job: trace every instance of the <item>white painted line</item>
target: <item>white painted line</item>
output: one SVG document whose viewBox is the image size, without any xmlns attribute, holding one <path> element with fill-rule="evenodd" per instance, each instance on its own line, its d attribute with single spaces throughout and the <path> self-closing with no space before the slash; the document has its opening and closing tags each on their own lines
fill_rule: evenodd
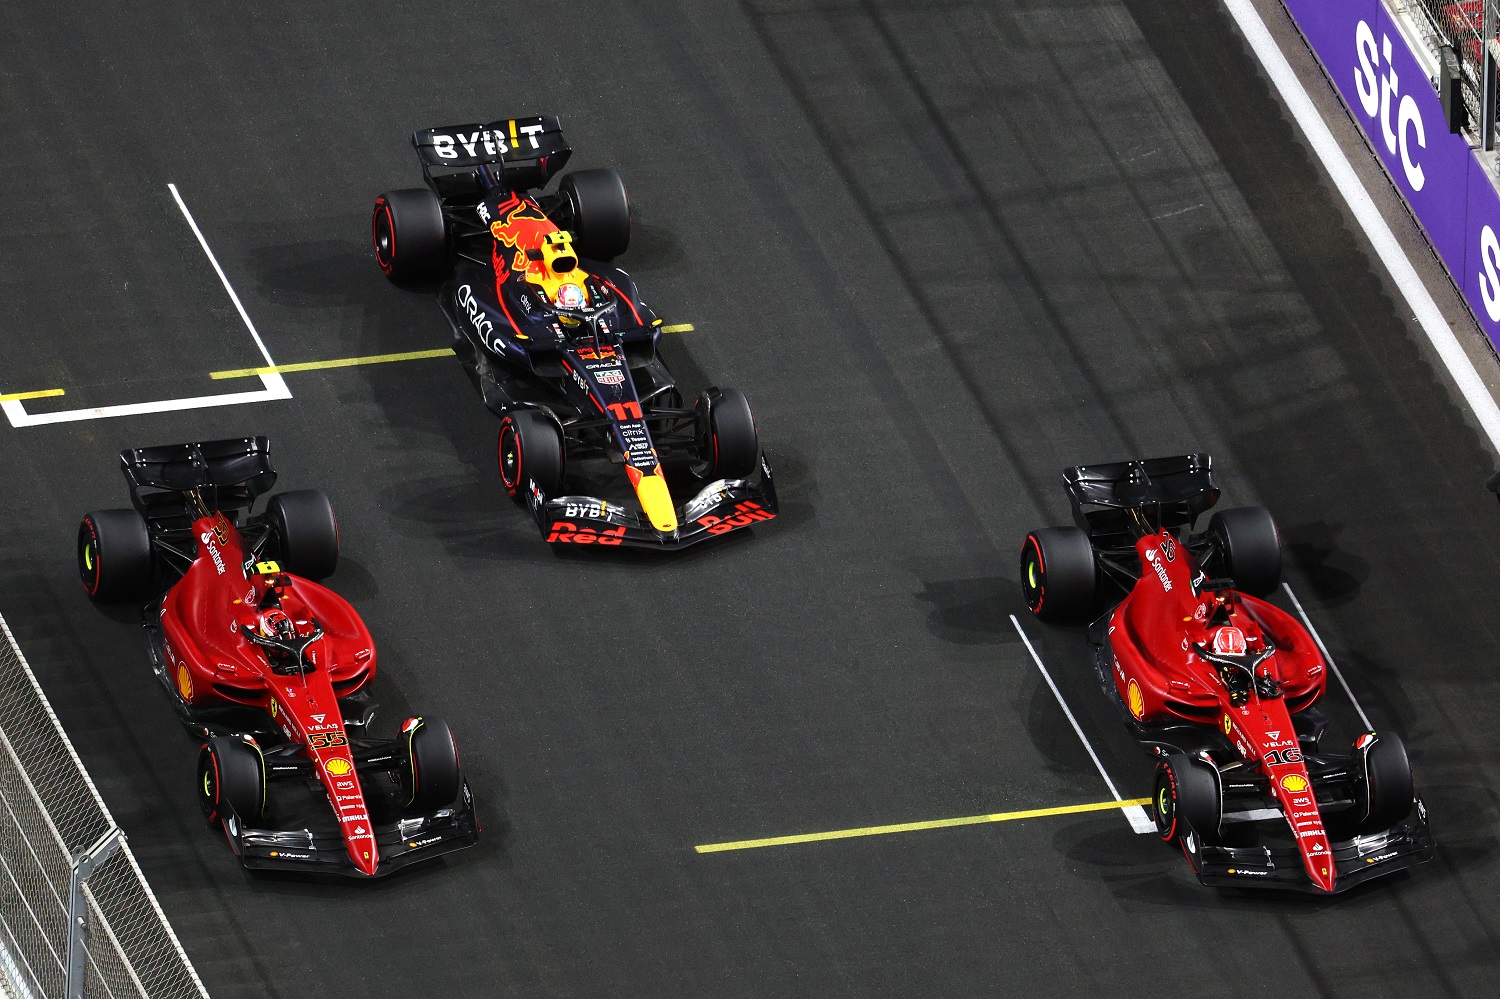
<svg viewBox="0 0 1500 999">
<path fill-rule="evenodd" d="M 1331 671 L 1337 679 L 1359 715 L 1367 731 L 1373 731 L 1373 726 L 1329 652 L 1320 635 L 1313 625 L 1300 602 L 1288 584 L 1283 582 L 1283 588 L 1321 652 Z"/>
<path fill-rule="evenodd" d="M 283 387 L 279 389 L 268 388 L 253 391 L 72 410 L 41 414 L 29 414 L 20 401 L 5 401 L 0 406 L 14 427 L 25 427 L 127 416 L 217 407 L 289 399 L 292 395 Z"/>
<path fill-rule="evenodd" d="M 1012 614 L 1010 619 L 1053 694 L 1088 753 L 1114 799 L 1119 802 L 1124 800 L 1107 773 L 1095 751 L 1053 681 L 1042 661 L 1016 617 Z M 1130 805 L 1121 808 L 1135 833 L 1141 834 L 1156 833 L 1154 822 L 1140 805 Z"/>
<path fill-rule="evenodd" d="M 19 428 L 115 417 L 207 408 L 290 399 L 292 395 L 281 373 L 261 374 L 262 390 L 62 411 L 40 414 L 29 414 L 21 400 L 0 401 L 0 407 L 13 427 Z M 216 258 L 174 183 L 169 183 L 168 188 L 248 331 L 254 340 L 268 367 L 274 367 L 275 363 L 238 296 Z"/>
<path fill-rule="evenodd" d="M 1287 106 L 1326 169 L 1452 377 L 1496 452 L 1500 454 L 1500 408 L 1489 392 L 1372 200 L 1250 0 L 1223 0 Z"/>
</svg>

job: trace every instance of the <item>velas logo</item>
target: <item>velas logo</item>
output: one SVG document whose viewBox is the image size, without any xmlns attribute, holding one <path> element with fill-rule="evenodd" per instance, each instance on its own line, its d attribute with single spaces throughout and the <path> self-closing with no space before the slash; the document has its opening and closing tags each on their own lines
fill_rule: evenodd
<svg viewBox="0 0 1500 999">
<path fill-rule="evenodd" d="M 1291 794 L 1299 794 L 1306 791 L 1309 786 L 1308 779 L 1299 774 L 1289 774 L 1282 777 L 1279 782 L 1282 789 Z"/>
<path fill-rule="evenodd" d="M 346 760 L 336 758 L 326 762 L 324 766 L 326 772 L 334 776 L 344 776 L 349 774 L 353 769 L 352 765 Z"/>
<path fill-rule="evenodd" d="M 1367 22 L 1361 20 L 1354 31 L 1358 62 L 1354 69 L 1356 86 L 1361 107 L 1367 117 L 1379 120 L 1381 135 L 1388 153 L 1399 154 L 1405 178 L 1414 191 L 1422 191 L 1426 178 L 1422 166 L 1416 162 L 1414 148 L 1426 149 L 1425 127 L 1418 104 L 1411 95 L 1400 95 L 1400 80 L 1392 62 L 1393 44 L 1389 36 L 1383 33 L 1378 49 L 1373 31 Z"/>
</svg>

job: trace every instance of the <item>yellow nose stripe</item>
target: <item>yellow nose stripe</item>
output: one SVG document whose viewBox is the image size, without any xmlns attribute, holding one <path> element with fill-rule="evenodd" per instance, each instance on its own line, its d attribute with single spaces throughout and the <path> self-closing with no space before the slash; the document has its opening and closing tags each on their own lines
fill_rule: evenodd
<svg viewBox="0 0 1500 999">
<path fill-rule="evenodd" d="M 659 466 L 649 475 L 642 476 L 635 487 L 638 499 L 647 517 L 658 531 L 669 532 L 677 530 L 678 523 L 671 495 Z"/>
</svg>

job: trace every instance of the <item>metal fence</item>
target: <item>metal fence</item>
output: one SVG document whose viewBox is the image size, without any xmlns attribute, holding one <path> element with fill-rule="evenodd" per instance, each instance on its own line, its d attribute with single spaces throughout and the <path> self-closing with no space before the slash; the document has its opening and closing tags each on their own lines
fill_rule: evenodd
<svg viewBox="0 0 1500 999">
<path fill-rule="evenodd" d="M 1500 51 L 1496 38 L 1500 23 L 1500 0 L 1402 0 L 1396 4 L 1398 9 L 1422 16 L 1431 30 L 1434 47 L 1447 46 L 1457 57 L 1461 70 L 1463 97 L 1467 113 L 1468 129 L 1486 150 L 1494 148 L 1496 113 L 1496 58 Z"/>
<path fill-rule="evenodd" d="M 0 995 L 8 988 L 18 999 L 164 997 L 204 997 L 208 996 L 142 875 L 134 857 L 55 716 L 5 622 L 0 615 Z"/>
</svg>

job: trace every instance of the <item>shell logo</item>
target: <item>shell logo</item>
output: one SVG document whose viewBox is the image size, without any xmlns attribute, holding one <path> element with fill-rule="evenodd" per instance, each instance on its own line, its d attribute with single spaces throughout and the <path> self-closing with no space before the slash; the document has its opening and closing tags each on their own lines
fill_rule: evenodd
<svg viewBox="0 0 1500 999">
<path fill-rule="evenodd" d="M 1298 794 L 1306 791 L 1309 786 L 1308 779 L 1299 774 L 1290 774 L 1283 776 L 1280 780 L 1280 785 L 1284 791 L 1294 794 Z"/>
<path fill-rule="evenodd" d="M 334 759 L 326 762 L 325 767 L 326 772 L 334 776 L 344 776 L 349 774 L 354 769 L 348 761 L 341 759 Z"/>
<path fill-rule="evenodd" d="M 179 665 L 176 678 L 179 691 L 184 700 L 191 701 L 194 692 L 194 688 L 191 675 L 185 664 Z"/>
<path fill-rule="evenodd" d="M 1144 714 L 1144 699 L 1141 689 L 1136 680 L 1132 678 L 1129 682 L 1127 690 L 1128 707 L 1132 715 L 1138 720 L 1142 719 Z"/>
</svg>

